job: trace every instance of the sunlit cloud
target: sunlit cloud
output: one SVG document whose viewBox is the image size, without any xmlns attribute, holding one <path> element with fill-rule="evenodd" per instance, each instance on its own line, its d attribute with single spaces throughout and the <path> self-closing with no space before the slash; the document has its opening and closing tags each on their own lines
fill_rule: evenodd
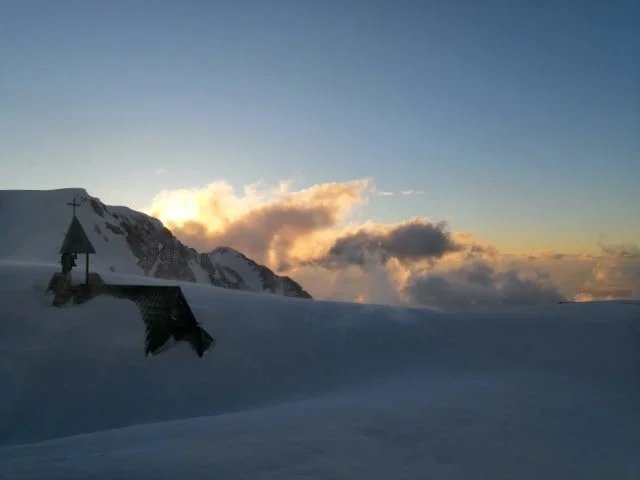
<svg viewBox="0 0 640 480">
<path fill-rule="evenodd" d="M 607 244 L 599 243 L 602 252 L 601 256 L 592 259 L 593 265 L 590 277 L 585 281 L 583 286 L 577 294 L 576 299 L 581 301 L 632 298 L 640 298 L 640 248 L 634 244 Z"/>
<path fill-rule="evenodd" d="M 425 192 L 421 190 L 408 189 L 397 192 L 392 191 L 378 190 L 374 188 L 371 193 L 378 196 L 388 196 L 386 197 L 400 195 L 406 196 L 417 195 L 423 195 Z"/>
<path fill-rule="evenodd" d="M 425 272 L 410 277 L 403 288 L 411 302 L 438 307 L 485 307 L 542 305 L 555 303 L 567 299 L 547 276 L 538 272 L 534 274 L 528 274 L 513 268 L 506 271 L 499 271 L 484 262 L 474 262 L 446 272 Z"/>
<path fill-rule="evenodd" d="M 260 262 L 265 263 L 279 270 L 287 269 L 295 257 L 303 258 L 312 254 L 315 249 L 321 249 L 326 238 L 331 238 L 333 230 L 346 223 L 348 216 L 356 206 L 367 202 L 365 191 L 371 183 L 368 179 L 320 184 L 294 191 L 290 182 L 282 182 L 273 189 L 260 182 L 245 187 L 242 195 L 238 195 L 232 186 L 225 182 L 215 182 L 201 189 L 179 190 L 162 192 L 154 198 L 148 212 L 162 221 L 184 242 L 202 251 L 209 251 L 220 245 L 232 246 Z"/>
<path fill-rule="evenodd" d="M 639 295 L 640 289 L 640 251 L 636 245 L 601 244 L 601 255 L 577 255 L 551 251 L 525 252 L 521 254 L 505 254 L 471 232 L 457 231 L 451 228 L 451 221 L 434 221 L 427 217 L 413 218 L 391 224 L 360 220 L 363 210 L 373 196 L 418 195 L 424 192 L 411 190 L 396 193 L 378 190 L 372 179 L 363 178 L 351 181 L 324 183 L 296 189 L 294 180 L 284 180 L 272 186 L 260 181 L 237 190 L 227 182 L 214 182 L 202 188 L 163 191 L 155 197 L 147 211 L 167 225 L 182 242 L 205 253 L 223 245 L 235 248 L 253 259 L 295 279 L 316 298 L 386 304 L 422 304 L 444 306 L 480 306 L 553 303 L 562 299 L 588 300 L 606 298 L 627 298 Z"/>
<path fill-rule="evenodd" d="M 448 253 L 461 250 L 461 246 L 453 241 L 444 222 L 435 224 L 426 219 L 416 219 L 395 225 L 377 225 L 373 228 L 363 228 L 355 232 L 342 235 L 337 237 L 327 252 L 320 258 L 309 261 L 330 268 L 343 268 L 350 265 L 364 266 L 371 262 L 386 264 L 392 257 L 403 263 L 437 259 Z"/>
</svg>

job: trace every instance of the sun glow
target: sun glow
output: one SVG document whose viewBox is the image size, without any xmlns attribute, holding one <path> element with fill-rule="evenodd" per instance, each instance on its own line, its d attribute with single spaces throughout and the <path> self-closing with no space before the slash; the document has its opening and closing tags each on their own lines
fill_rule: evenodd
<svg viewBox="0 0 640 480">
<path fill-rule="evenodd" d="M 187 221 L 197 219 L 199 212 L 198 205 L 196 199 L 187 195 L 173 195 L 165 197 L 154 205 L 154 210 L 153 214 L 158 218 L 166 225 L 174 225 L 183 226 Z"/>
</svg>

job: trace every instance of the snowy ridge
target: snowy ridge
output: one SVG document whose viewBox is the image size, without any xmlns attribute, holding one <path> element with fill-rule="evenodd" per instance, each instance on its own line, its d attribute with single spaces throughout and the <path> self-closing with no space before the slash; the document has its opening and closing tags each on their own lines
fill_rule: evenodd
<svg viewBox="0 0 640 480">
<path fill-rule="evenodd" d="M 640 303 L 596 302 L 545 307 L 447 311 L 314 301 L 248 293 L 185 282 L 182 288 L 200 323 L 219 341 L 201 360 L 182 344 L 148 360 L 142 353 L 142 325 L 136 308 L 128 301 L 101 297 L 81 306 L 59 309 L 49 307 L 50 298 L 42 293 L 53 267 L 0 264 L 0 448 L 0 477 L 4 479 L 159 478 L 398 478 L 637 479 L 640 472 L 640 387 Z M 136 282 L 145 278 L 106 272 L 109 281 Z"/>
<path fill-rule="evenodd" d="M 212 260 L 216 263 L 239 273 L 244 280 L 248 288 L 254 291 L 260 289 L 262 283 L 258 272 L 247 262 L 245 257 L 233 249 L 226 247 L 217 247 L 211 254 Z"/>
<path fill-rule="evenodd" d="M 77 216 L 98 254 L 91 256 L 91 269 L 101 274 L 107 271 L 182 281 L 209 283 L 219 287 L 305 298 L 312 297 L 289 277 L 280 277 L 264 266 L 257 264 L 240 253 L 225 247 L 236 254 L 232 266 L 229 262 L 218 264 L 216 254 L 200 253 L 184 245 L 157 219 L 123 206 L 107 206 L 83 189 L 60 189 L 41 191 L 16 190 L 12 191 L 0 191 L 0 219 L 6 232 L 0 239 L 0 259 L 24 262 L 43 262 L 54 263 L 59 260 L 58 250 L 71 219 L 71 207 L 67 204 L 75 197 L 80 205 L 77 209 Z"/>
<path fill-rule="evenodd" d="M 237 273 L 244 281 L 249 290 L 257 292 L 264 291 L 281 295 L 295 297 L 307 298 L 308 293 L 301 288 L 298 284 L 286 276 L 274 276 L 268 268 L 255 262 L 236 250 L 229 247 L 217 247 L 211 254 L 212 261 L 216 264 Z"/>
</svg>

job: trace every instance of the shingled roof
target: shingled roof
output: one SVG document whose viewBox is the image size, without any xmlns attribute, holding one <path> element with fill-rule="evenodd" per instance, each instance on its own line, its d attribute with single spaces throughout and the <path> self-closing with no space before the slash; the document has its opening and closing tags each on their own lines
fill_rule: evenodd
<svg viewBox="0 0 640 480">
<path fill-rule="evenodd" d="M 74 216 L 65 237 L 59 253 L 95 254 L 96 252 L 94 248 L 76 216 Z"/>
</svg>

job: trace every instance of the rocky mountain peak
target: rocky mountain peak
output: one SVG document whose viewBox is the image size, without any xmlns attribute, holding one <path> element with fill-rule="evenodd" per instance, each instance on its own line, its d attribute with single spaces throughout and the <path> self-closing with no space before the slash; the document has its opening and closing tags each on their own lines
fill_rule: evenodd
<svg viewBox="0 0 640 480">
<path fill-rule="evenodd" d="M 84 229 L 97 252 L 93 265 L 115 271 L 138 274 L 164 279 L 208 283 L 219 287 L 269 293 L 302 298 L 313 298 L 301 286 L 288 277 L 279 276 L 265 266 L 259 264 L 233 248 L 226 246 L 219 246 L 210 253 L 201 253 L 183 244 L 157 219 L 127 207 L 106 205 L 83 189 L 61 189 L 41 191 L 0 191 L 0 219 L 11 234 L 5 235 L 5 242 L 0 241 L 0 258 L 31 261 L 35 258 L 46 261 L 57 261 L 57 251 L 70 221 L 71 213 L 68 204 L 74 197 L 78 204 L 77 215 Z"/>
</svg>

